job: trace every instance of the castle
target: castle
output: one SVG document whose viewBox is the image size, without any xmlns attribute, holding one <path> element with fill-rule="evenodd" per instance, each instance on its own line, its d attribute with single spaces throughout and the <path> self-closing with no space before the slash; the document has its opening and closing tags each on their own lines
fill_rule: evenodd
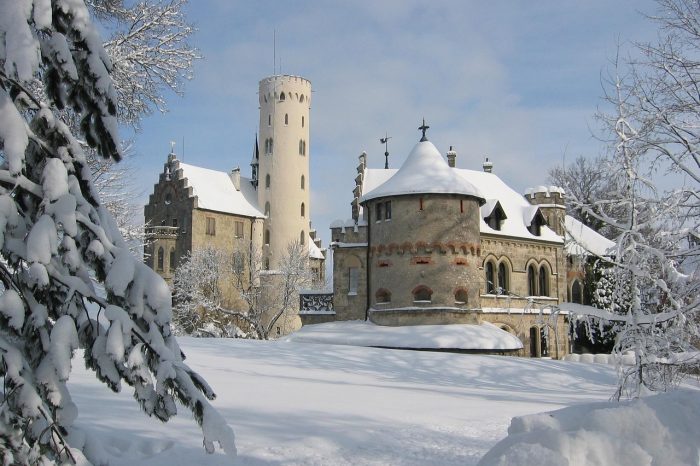
<svg viewBox="0 0 700 466">
<path fill-rule="evenodd" d="M 294 331 L 299 325 L 358 319 L 388 326 L 491 323 L 519 338 L 524 348 L 512 350 L 519 355 L 562 357 L 570 350 L 569 331 L 565 314 L 556 312 L 556 305 L 565 301 L 583 302 L 584 275 L 579 262 L 590 252 L 603 252 L 609 246 L 604 238 L 566 215 L 563 189 L 538 186 L 522 196 L 505 184 L 493 171 L 493 164 L 486 159 L 481 171 L 456 168 L 457 153 L 450 147 L 445 159 L 427 136 L 424 122 L 421 139 L 399 169 L 369 169 L 367 154 L 360 155 L 351 205 L 351 219 L 331 224 L 331 249 L 333 256 L 333 293 L 302 293 L 299 313 L 294 324 L 280 332 Z M 148 250 L 147 263 L 167 279 L 171 279 L 179 259 L 187 252 L 207 244 L 231 252 L 245 240 L 263 247 L 265 267 L 273 270 L 290 240 L 308 245 L 310 264 L 319 279 L 323 279 L 326 253 L 309 224 L 309 112 L 311 89 L 309 81 L 297 76 L 272 76 L 259 81 L 260 133 L 251 164 L 251 178 L 244 178 L 237 167 L 228 174 L 181 163 L 171 152 L 144 212 L 153 238 Z M 585 251 L 575 245 L 585 241 L 589 246 Z"/>
<path fill-rule="evenodd" d="M 389 326 L 414 325 L 471 324 L 490 323 L 518 337 L 524 348 L 511 351 L 523 356 L 561 358 L 570 351 L 569 330 L 565 313 L 556 311 L 558 304 L 568 300 L 583 303 L 583 283 L 586 278 L 580 263 L 591 252 L 603 254 L 612 243 L 567 215 L 562 188 L 540 186 L 520 195 L 504 183 L 493 171 L 493 163 L 486 160 L 481 171 L 456 168 L 456 152 L 450 147 L 445 159 L 426 136 L 427 127 L 424 122 L 422 137 L 399 169 L 374 169 L 368 167 L 366 153 L 360 155 L 352 201 L 352 219 L 331 224 L 333 260 L 333 306 L 301 308 L 302 321 L 307 324 L 358 319 Z"/>
<path fill-rule="evenodd" d="M 238 166 L 227 173 L 182 163 L 172 149 L 144 210 L 150 240 L 145 249 L 146 263 L 166 279 L 171 285 L 178 262 L 189 252 L 205 246 L 212 246 L 227 253 L 250 246 L 261 252 L 264 268 L 275 272 L 290 242 L 297 242 L 308 248 L 309 265 L 318 282 L 325 279 L 325 252 L 311 225 L 309 162 L 309 114 L 311 102 L 311 83 L 302 77 L 282 75 L 264 78 L 259 84 L 259 131 L 251 161 L 251 178 L 243 177 Z M 294 330 L 301 324 L 297 318 L 284 320 L 286 327 L 277 329 L 280 334 Z M 232 295 L 229 304 L 234 308 L 241 308 L 243 302 Z"/>
</svg>

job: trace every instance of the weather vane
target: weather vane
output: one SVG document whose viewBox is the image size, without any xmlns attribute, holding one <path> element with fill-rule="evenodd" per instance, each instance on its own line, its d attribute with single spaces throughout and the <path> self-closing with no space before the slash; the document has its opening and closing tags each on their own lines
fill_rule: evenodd
<svg viewBox="0 0 700 466">
<path fill-rule="evenodd" d="M 176 143 L 175 141 L 170 141 L 171 149 L 171 153 L 174 153 L 174 150 Z"/>
<path fill-rule="evenodd" d="M 423 117 L 423 124 L 417 129 L 422 130 L 422 137 L 420 140 L 420 142 L 428 141 L 427 137 L 426 136 L 426 130 L 430 128 L 430 127 L 426 125 L 425 120 Z"/>
<path fill-rule="evenodd" d="M 380 142 L 385 145 L 385 154 L 384 152 L 385 158 L 385 167 L 383 168 L 387 169 L 389 168 L 388 159 L 389 154 L 388 149 L 388 140 L 392 138 L 388 136 L 388 133 L 385 133 L 385 137 L 384 138 L 380 138 Z"/>
</svg>

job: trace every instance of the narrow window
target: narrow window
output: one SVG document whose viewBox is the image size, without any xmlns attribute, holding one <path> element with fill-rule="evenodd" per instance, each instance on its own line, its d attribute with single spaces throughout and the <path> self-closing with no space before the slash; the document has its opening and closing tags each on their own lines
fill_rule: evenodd
<svg viewBox="0 0 700 466">
<path fill-rule="evenodd" d="M 265 210 L 264 212 L 266 216 L 269 216 L 270 214 L 270 203 L 268 202 L 266 202 L 265 206 Z"/>
<path fill-rule="evenodd" d="M 176 267 L 176 262 L 175 249 L 171 247 L 169 255 L 169 268 L 170 272 L 174 272 Z"/>
<path fill-rule="evenodd" d="M 414 302 L 430 303 L 431 301 L 432 290 L 423 285 L 419 285 L 421 286 L 416 287 L 413 291 Z"/>
<path fill-rule="evenodd" d="M 272 115 L 268 114 L 268 126 L 271 126 L 271 116 Z"/>
<path fill-rule="evenodd" d="M 265 186 L 266 188 L 270 188 L 271 179 L 269 174 L 267 174 L 265 180 Z"/>
<path fill-rule="evenodd" d="M 270 263 L 269 258 L 265 258 L 264 261 L 264 268 L 265 270 L 269 270 L 270 268 Z"/>
<path fill-rule="evenodd" d="M 301 189 L 304 190 L 305 188 L 305 176 L 303 175 L 301 175 L 301 183 L 300 181 Z"/>
<path fill-rule="evenodd" d="M 303 245 L 305 244 L 305 235 L 303 229 L 300 233 L 300 244 Z"/>
<path fill-rule="evenodd" d="M 300 210 L 301 214 L 301 217 L 304 218 L 305 216 L 305 205 L 302 201 Z"/>
<path fill-rule="evenodd" d="M 157 270 L 162 271 L 164 267 L 164 251 L 163 247 L 158 248 L 157 261 Z"/>
<path fill-rule="evenodd" d="M 273 138 L 270 138 L 269 141 L 269 153 L 272 154 L 273 152 Z"/>
<path fill-rule="evenodd" d="M 548 327 L 545 326 L 540 329 L 540 348 L 541 356 L 543 357 L 547 357 L 549 356 L 548 345 Z"/>
<path fill-rule="evenodd" d="M 501 293 L 506 293 L 508 289 L 506 267 L 504 263 L 500 263 L 498 269 L 498 285 L 501 289 Z"/>
<path fill-rule="evenodd" d="M 283 92 L 281 92 L 279 98 L 280 101 L 285 101 L 286 97 L 285 93 Z"/>
<path fill-rule="evenodd" d="M 391 205 L 391 201 L 386 201 L 384 205 L 385 217 L 386 220 L 390 220 L 392 217 Z"/>
<path fill-rule="evenodd" d="M 376 293 L 376 302 L 379 303 L 390 303 L 391 301 L 391 292 L 384 288 L 380 288 Z"/>
<path fill-rule="evenodd" d="M 288 119 L 289 121 L 288 114 L 285 114 L 284 122 L 286 122 L 283 124 L 288 125 Z"/>
<path fill-rule="evenodd" d="M 304 96 L 303 93 L 300 97 L 300 102 L 302 102 L 303 104 L 304 100 Z"/>
<path fill-rule="evenodd" d="M 238 238 L 243 238 L 244 223 L 240 221 L 236 221 L 235 224 L 235 237 Z"/>
<path fill-rule="evenodd" d="M 300 138 L 299 143 L 299 150 L 298 148 L 299 155 L 303 155 L 303 142 Z"/>
<path fill-rule="evenodd" d="M 379 222 L 380 221 L 382 220 L 382 205 L 381 203 L 377 203 L 375 206 L 376 217 L 375 221 Z"/>
<path fill-rule="evenodd" d="M 492 262 L 487 262 L 486 267 L 486 286 L 487 294 L 495 294 L 495 287 L 494 271 L 494 267 Z"/>
<path fill-rule="evenodd" d="M 214 236 L 216 234 L 215 223 L 215 218 L 211 217 L 206 217 L 206 235 Z"/>
<path fill-rule="evenodd" d="M 543 265 L 539 271 L 539 296 L 549 296 L 548 283 L 547 270 Z"/>
<path fill-rule="evenodd" d="M 419 199 L 419 210 L 422 211 L 424 210 L 423 202 L 423 198 L 421 196 Z"/>
<path fill-rule="evenodd" d="M 350 267 L 348 270 L 348 295 L 357 295 L 358 290 L 359 276 L 359 268 L 355 267 Z"/>
<path fill-rule="evenodd" d="M 575 303 L 582 304 L 583 304 L 582 288 L 580 282 L 577 280 L 575 280 L 572 286 L 571 295 L 571 301 Z"/>
<path fill-rule="evenodd" d="M 264 243 L 265 245 L 269 245 L 270 243 L 270 231 L 268 228 L 266 231 L 265 229 L 264 239 Z"/>
<path fill-rule="evenodd" d="M 536 275 L 535 268 L 532 264 L 528 268 L 528 295 L 531 296 L 537 296 L 536 285 Z"/>
<path fill-rule="evenodd" d="M 305 125 L 305 118 L 303 115 L 301 118 L 301 123 L 302 129 Z M 303 96 L 302 94 L 301 100 L 303 103 Z"/>
<path fill-rule="evenodd" d="M 177 218 L 173 218 L 171 223 L 172 227 L 177 227 L 178 225 L 178 220 Z"/>
<path fill-rule="evenodd" d="M 463 199 L 460 199 L 460 213 L 464 213 L 464 210 Z"/>
<path fill-rule="evenodd" d="M 463 289 L 464 288 L 459 288 L 455 293 L 455 304 L 467 304 L 468 302 L 468 295 L 467 290 Z"/>
</svg>

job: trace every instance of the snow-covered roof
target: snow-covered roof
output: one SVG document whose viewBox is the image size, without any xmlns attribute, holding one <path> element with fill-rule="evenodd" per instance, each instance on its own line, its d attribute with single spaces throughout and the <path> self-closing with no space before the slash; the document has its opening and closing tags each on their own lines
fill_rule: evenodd
<svg viewBox="0 0 700 466">
<path fill-rule="evenodd" d="M 438 157 L 446 169 L 475 188 L 481 198 L 485 199 L 486 210 L 482 209 L 482 214 L 491 207 L 491 212 L 498 201 L 505 214 L 506 219 L 502 221 L 500 230 L 493 230 L 480 218 L 480 231 L 484 233 L 529 239 L 536 239 L 562 243 L 563 239 L 548 227 L 542 226 L 540 236 L 533 235 L 527 228 L 537 209 L 530 202 L 500 179 L 496 174 L 487 172 L 449 167 L 438 153 Z M 396 169 L 377 169 L 365 168 L 363 182 L 363 191 L 369 194 L 363 196 L 363 200 L 384 190 L 384 186 L 389 184 L 400 171 Z"/>
<path fill-rule="evenodd" d="M 460 176 L 449 166 L 435 146 L 430 141 L 422 141 L 415 146 L 399 170 L 390 178 L 370 191 L 366 189 L 361 202 L 382 197 L 424 193 L 441 193 L 469 195 L 478 198 L 483 202 L 484 197 L 476 187 L 466 179 Z"/>
<path fill-rule="evenodd" d="M 607 256 L 611 255 L 616 245 L 614 242 L 606 238 L 585 225 L 573 217 L 566 215 L 564 223 L 566 234 L 566 238 L 565 249 L 569 255 L 575 255 L 584 256 L 588 255 Z"/>
<path fill-rule="evenodd" d="M 257 194 L 250 180 L 244 177 L 240 177 L 240 191 L 236 189 L 228 173 L 190 165 L 178 161 L 178 168 L 182 169 L 183 176 L 187 182 L 187 186 L 193 188 L 193 193 L 198 199 L 198 208 L 219 212 L 257 218 L 265 218 L 264 213 L 257 207 Z"/>
<path fill-rule="evenodd" d="M 309 245 L 308 250 L 309 258 L 316 259 L 323 259 L 325 258 L 323 254 L 321 249 L 317 246 L 311 237 L 307 235 L 307 240 Z"/>
<path fill-rule="evenodd" d="M 286 341 L 309 343 L 320 343 L 357 346 L 368 346 L 398 348 L 431 349 L 494 350 L 517 350 L 523 347 L 522 342 L 515 336 L 490 323 L 485 322 L 479 325 L 462 324 L 442 325 L 424 325 L 392 327 L 376 325 L 367 321 L 338 321 L 304 326 L 284 339 Z"/>
</svg>

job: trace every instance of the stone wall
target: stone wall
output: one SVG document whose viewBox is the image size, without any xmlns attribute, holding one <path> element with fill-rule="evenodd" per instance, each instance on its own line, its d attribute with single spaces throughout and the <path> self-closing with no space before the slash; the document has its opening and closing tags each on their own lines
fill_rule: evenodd
<svg viewBox="0 0 700 466">
<path fill-rule="evenodd" d="M 441 194 L 425 194 L 401 196 L 371 200 L 365 206 L 368 216 L 369 246 L 369 293 L 371 306 L 378 309 L 417 307 L 470 308 L 478 307 L 478 269 L 480 265 L 479 208 L 477 200 L 468 196 Z M 377 204 L 386 209 L 386 202 L 391 202 L 391 219 L 377 218 Z M 381 298 L 389 293 L 390 298 Z"/>
</svg>

